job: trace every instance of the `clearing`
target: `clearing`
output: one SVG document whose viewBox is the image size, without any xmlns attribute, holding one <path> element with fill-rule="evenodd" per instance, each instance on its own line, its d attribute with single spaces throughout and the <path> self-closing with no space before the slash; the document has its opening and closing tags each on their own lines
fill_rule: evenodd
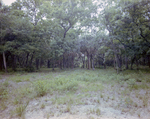
<svg viewBox="0 0 150 119">
<path fill-rule="evenodd" d="M 14 73 L 8 73 L 7 75 L 3 73 L 0 74 L 0 118 L 3 119 L 150 119 L 150 72 L 143 70 L 136 71 L 134 70 L 130 70 L 124 71 L 117 75 L 114 69 L 102 69 L 90 70 L 82 69 L 64 70 L 60 70 L 52 71 L 49 69 L 44 69 L 39 72 L 31 73 L 20 72 Z"/>
</svg>

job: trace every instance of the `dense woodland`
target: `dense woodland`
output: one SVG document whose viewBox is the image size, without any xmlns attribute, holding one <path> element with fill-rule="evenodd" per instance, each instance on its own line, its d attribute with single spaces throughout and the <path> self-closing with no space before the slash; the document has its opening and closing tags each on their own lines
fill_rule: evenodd
<svg viewBox="0 0 150 119">
<path fill-rule="evenodd" d="M 148 66 L 150 67 L 150 0 L 98 0 L 100 1 L 92 0 L 18 0 L 10 6 L 5 6 L 1 1 L 0 6 L 0 70 L 7 71 L 7 69 L 11 69 L 15 71 L 19 70 L 32 71 L 38 70 L 42 67 L 46 67 L 54 69 L 59 68 L 63 69 L 79 67 L 83 68 L 92 69 L 99 67 L 107 68 L 107 66 L 113 66 L 118 72 L 127 69 L 138 69 L 139 65 Z"/>
</svg>

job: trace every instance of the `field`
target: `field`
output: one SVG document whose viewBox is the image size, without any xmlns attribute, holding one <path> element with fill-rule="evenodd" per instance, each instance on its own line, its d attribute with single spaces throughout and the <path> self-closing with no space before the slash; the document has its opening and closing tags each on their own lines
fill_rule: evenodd
<svg viewBox="0 0 150 119">
<path fill-rule="evenodd" d="M 109 68 L 107 69 L 99 69 L 91 70 L 81 69 L 59 70 L 51 71 L 51 69 L 41 69 L 41 71 L 33 73 L 17 72 L 5 74 L 3 73 L 0 74 L 0 118 L 3 119 L 126 119 L 149 119 L 150 115 L 150 72 L 147 70 L 130 70 L 124 71 L 118 74 L 116 72 L 114 69 Z"/>
</svg>

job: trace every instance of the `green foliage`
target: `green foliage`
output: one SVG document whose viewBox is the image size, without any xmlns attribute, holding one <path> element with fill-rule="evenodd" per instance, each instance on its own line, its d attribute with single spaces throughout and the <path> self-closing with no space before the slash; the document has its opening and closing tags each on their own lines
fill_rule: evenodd
<svg viewBox="0 0 150 119">
<path fill-rule="evenodd" d="M 4 83 L 0 84 L 0 100 L 4 100 L 5 99 L 6 101 L 8 93 L 7 87 L 9 86 L 9 84 L 6 80 Z"/>
<path fill-rule="evenodd" d="M 0 84 L 0 103 L 1 101 L 0 106 L 0 111 L 5 110 L 7 107 L 6 100 L 7 102 L 8 94 L 7 83 L 3 82 L 5 83 Z"/>
<path fill-rule="evenodd" d="M 50 82 L 51 85 L 54 90 L 65 91 L 76 91 L 78 88 L 78 82 L 76 80 L 67 78 L 68 77 L 61 77 L 63 78 L 59 78 L 54 80 Z"/>
<path fill-rule="evenodd" d="M 47 92 L 46 81 L 42 80 L 39 80 L 35 82 L 34 81 L 34 85 L 33 83 L 35 91 L 38 97 L 39 96 L 44 96 Z"/>
<path fill-rule="evenodd" d="M 35 70 L 35 68 L 31 65 L 30 67 L 29 65 L 25 67 L 24 70 L 24 71 L 29 72 L 34 72 Z"/>
<path fill-rule="evenodd" d="M 139 71 L 131 70 L 117 74 L 115 72 L 113 69 L 105 69 L 107 70 L 99 69 L 95 69 L 94 71 L 90 70 L 81 69 L 65 70 L 64 71 L 57 69 L 54 73 L 49 69 L 42 69 L 44 70 L 34 73 L 20 73 L 14 72 L 13 74 L 9 74 L 8 77 L 9 77 L 0 87 L 4 87 L 5 90 L 7 90 L 7 99 L 1 99 L 0 110 L 8 111 L 4 109 L 11 107 L 14 112 L 15 116 L 21 117 L 25 114 L 25 110 L 27 106 L 27 101 L 39 101 L 38 105 L 31 107 L 33 104 L 32 102 L 29 109 L 34 110 L 38 108 L 43 109 L 49 106 L 52 108 L 51 112 L 45 112 L 52 116 L 56 115 L 55 110 L 59 113 L 68 113 L 73 114 L 72 108 L 73 110 L 76 106 L 80 107 L 84 106 L 85 107 L 91 107 L 87 112 L 87 114 L 98 117 L 102 114 L 101 109 L 96 106 L 105 105 L 115 109 L 122 110 L 122 112 L 128 112 L 130 107 L 131 112 L 132 111 L 142 106 L 147 109 L 149 105 L 149 90 L 147 80 L 149 73 L 143 71 L 140 75 Z M 143 82 L 137 82 L 137 77 L 141 76 L 141 81 Z M 22 83 L 17 83 L 15 79 L 21 79 Z M 27 80 L 28 78 L 31 82 L 22 82 Z M 14 89 L 9 93 L 8 89 Z M 146 73 L 146 80 L 144 76 L 143 78 L 142 78 Z M 0 76 L 3 78 L 3 75 Z M 3 90 L 0 91 L 3 92 Z"/>
<path fill-rule="evenodd" d="M 15 111 L 16 115 L 20 117 L 24 115 L 26 107 L 27 107 L 29 102 L 25 103 L 27 104 L 21 104 L 16 107 Z"/>
</svg>

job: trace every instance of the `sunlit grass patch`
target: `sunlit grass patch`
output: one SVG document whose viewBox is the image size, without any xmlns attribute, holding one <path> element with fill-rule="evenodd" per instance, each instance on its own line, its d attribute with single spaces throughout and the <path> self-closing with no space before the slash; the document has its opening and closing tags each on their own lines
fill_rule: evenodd
<svg viewBox="0 0 150 119">
<path fill-rule="evenodd" d="M 49 81 L 49 82 L 48 86 L 50 87 L 55 91 L 63 92 L 66 91 L 76 91 L 78 88 L 78 82 L 76 80 L 70 79 L 67 77 L 60 77 Z"/>
<path fill-rule="evenodd" d="M 102 91 L 104 87 L 101 83 L 87 83 L 84 85 L 85 86 L 81 88 L 81 91 L 84 92 L 89 92 L 94 91 L 92 92 Z M 90 87 L 90 88 L 89 89 L 89 87 Z"/>
<path fill-rule="evenodd" d="M 21 82 L 30 81 L 30 80 L 34 74 L 29 74 L 31 73 L 27 74 L 18 74 L 20 73 L 13 75 L 8 78 L 8 80 L 13 81 L 19 83 L 17 82 Z"/>
</svg>

